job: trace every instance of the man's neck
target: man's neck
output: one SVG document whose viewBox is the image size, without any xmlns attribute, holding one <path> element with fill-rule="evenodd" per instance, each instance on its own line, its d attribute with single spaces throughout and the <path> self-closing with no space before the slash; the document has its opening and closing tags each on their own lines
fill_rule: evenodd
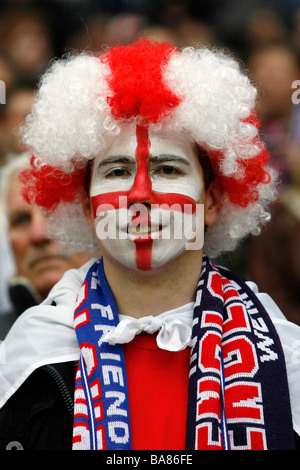
<svg viewBox="0 0 300 470">
<path fill-rule="evenodd" d="M 110 258 L 104 256 L 104 268 L 107 279 L 116 301 L 119 314 L 128 315 L 138 318 L 150 315 L 157 315 L 161 313 L 181 306 L 194 300 L 196 289 L 200 276 L 202 264 L 202 252 L 186 251 L 181 257 L 171 262 L 166 266 L 147 272 L 143 272 L 129 269 L 121 265 Z"/>
</svg>

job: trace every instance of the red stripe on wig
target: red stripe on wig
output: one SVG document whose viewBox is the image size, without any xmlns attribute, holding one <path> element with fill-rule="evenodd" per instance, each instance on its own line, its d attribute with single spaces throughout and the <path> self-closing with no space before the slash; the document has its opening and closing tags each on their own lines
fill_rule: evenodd
<svg viewBox="0 0 300 470">
<path fill-rule="evenodd" d="M 231 202 L 245 208 L 250 203 L 257 202 L 259 195 L 256 188 L 259 183 L 268 184 L 271 178 L 269 172 L 264 168 L 270 156 L 269 152 L 260 139 L 256 137 L 252 143 L 260 149 L 260 152 L 252 158 L 237 159 L 238 166 L 241 173 L 239 177 L 233 176 L 229 177 L 229 176 L 220 175 L 218 168 L 224 156 L 221 152 L 213 152 L 209 153 L 214 173 L 224 193 L 227 193 Z M 242 121 L 250 124 L 258 128 L 261 126 L 255 110 L 252 110 L 249 116 Z"/>
<path fill-rule="evenodd" d="M 176 49 L 168 43 L 159 43 L 141 39 L 130 45 L 115 47 L 106 54 L 101 57 L 101 61 L 108 62 L 111 70 L 111 75 L 107 80 L 112 93 L 107 99 L 113 115 L 117 119 L 127 119 L 138 116 L 144 120 L 152 122 L 158 122 L 164 117 L 170 114 L 175 107 L 182 101 L 167 87 L 162 78 L 164 67 L 168 61 L 171 54 L 176 53 Z"/>
<path fill-rule="evenodd" d="M 257 202 L 259 195 L 256 188 L 258 184 L 262 183 L 266 184 L 270 182 L 270 173 L 264 169 L 264 165 L 269 158 L 269 152 L 263 147 L 260 154 L 255 157 L 245 160 L 238 159 L 239 165 L 243 172 L 243 176 L 239 178 L 226 176 L 218 174 L 218 169 L 214 170 L 217 180 L 225 194 L 226 192 L 231 202 L 245 208 L 250 203 Z M 218 154 L 216 158 L 211 154 L 212 159 L 218 161 L 223 157 Z M 216 167 L 218 164 L 214 163 L 212 167 Z"/>
<path fill-rule="evenodd" d="M 260 149 L 260 151 L 254 158 L 238 159 L 238 163 L 243 172 L 243 176 L 237 179 L 232 177 L 220 176 L 220 183 L 223 189 L 229 196 L 230 201 L 235 204 L 245 207 L 250 203 L 256 202 L 259 197 L 258 191 L 255 189 L 260 183 L 267 184 L 272 180 L 270 174 L 266 169 L 266 165 L 270 157 L 270 153 L 259 138 L 255 138 L 252 143 Z M 252 110 L 249 116 L 242 121 L 252 125 L 259 129 L 261 125 L 255 110 Z"/>
<path fill-rule="evenodd" d="M 75 198 L 83 184 L 85 176 L 85 168 L 77 168 L 74 163 L 74 171 L 71 173 L 66 173 L 59 168 L 48 165 L 38 165 L 34 155 L 30 160 L 31 168 L 23 171 L 20 175 L 20 180 L 24 185 L 23 196 L 26 202 L 42 207 L 49 213 L 53 212 L 59 203 L 62 202 L 71 203 Z"/>
</svg>

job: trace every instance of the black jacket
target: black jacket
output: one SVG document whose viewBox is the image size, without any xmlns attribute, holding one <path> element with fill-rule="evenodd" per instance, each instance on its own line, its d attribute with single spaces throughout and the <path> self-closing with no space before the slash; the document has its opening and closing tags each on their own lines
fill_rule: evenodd
<svg viewBox="0 0 300 470">
<path fill-rule="evenodd" d="M 73 412 L 73 401 L 75 381 L 75 366 L 74 362 L 43 366 L 34 372 L 8 401 L 0 411 L 0 450 L 71 450 L 72 446 Z"/>
<path fill-rule="evenodd" d="M 0 450 L 72 450 L 73 413 L 73 400 L 75 381 L 75 366 L 73 362 L 43 366 L 34 372 L 8 401 L 0 411 Z M 296 450 L 300 450 L 300 438 L 295 432 Z"/>
<path fill-rule="evenodd" d="M 29 308 L 39 304 L 42 300 L 38 293 L 32 285 L 25 278 L 21 277 L 14 277 L 10 280 L 8 288 L 9 290 L 9 295 L 12 305 L 12 310 L 8 312 L 0 314 L 0 340 L 3 340 L 14 323 L 17 319 L 23 312 Z"/>
<path fill-rule="evenodd" d="M 74 362 L 43 366 L 34 372 L 0 410 L 0 450 L 70 450 L 72 446 L 73 408 L 73 401 L 75 381 L 75 367 Z M 0 340 L 4 339 L 9 330 L 18 317 L 27 309 L 40 303 L 37 293 L 30 285 L 21 278 L 16 278 L 9 284 L 9 293 L 15 310 L 0 316 Z"/>
</svg>

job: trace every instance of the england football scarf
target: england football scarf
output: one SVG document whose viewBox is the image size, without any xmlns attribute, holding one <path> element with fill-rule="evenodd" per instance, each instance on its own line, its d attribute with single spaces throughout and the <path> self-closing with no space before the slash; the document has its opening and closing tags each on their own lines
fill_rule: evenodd
<svg viewBox="0 0 300 470">
<path fill-rule="evenodd" d="M 193 321 L 186 442 L 186 449 L 252 449 L 258 450 L 263 449 L 276 450 L 293 448 L 293 430 L 284 358 L 280 342 L 275 329 L 265 309 L 246 283 L 228 271 L 214 267 L 204 255 L 201 275 L 196 294 Z M 81 356 L 76 376 L 73 442 L 73 449 L 92 450 L 131 450 L 130 412 L 128 401 L 125 360 L 121 343 L 112 345 L 103 340 L 104 336 L 115 328 L 119 321 L 117 307 L 104 273 L 102 260 L 98 260 L 89 270 L 79 293 L 74 316 L 75 328 L 81 352 Z"/>
</svg>

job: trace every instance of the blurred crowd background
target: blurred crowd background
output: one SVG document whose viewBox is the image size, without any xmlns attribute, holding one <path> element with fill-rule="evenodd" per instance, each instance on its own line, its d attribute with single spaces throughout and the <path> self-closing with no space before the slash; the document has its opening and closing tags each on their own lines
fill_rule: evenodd
<svg viewBox="0 0 300 470">
<path fill-rule="evenodd" d="M 141 36 L 159 40 L 166 40 L 178 47 L 196 45 L 223 48 L 230 51 L 247 69 L 252 81 L 258 88 L 258 110 L 262 125 L 260 131 L 271 152 L 271 163 L 279 171 L 280 183 L 278 199 L 272 208 L 273 220 L 258 238 L 250 237 L 233 253 L 218 261 L 246 278 L 256 282 L 260 290 L 269 293 L 287 317 L 300 325 L 300 106 L 292 100 L 292 95 L 300 97 L 300 84 L 295 88 L 295 81 L 300 79 L 300 0 L 98 0 L 60 0 L 36 1 L 25 0 L 0 2 L 0 78 L 6 85 L 6 103 L 0 103 L 0 168 L 4 167 L 24 152 L 19 140 L 17 129 L 30 111 L 39 78 L 51 60 L 74 50 L 98 52 L 115 43 L 125 43 Z M 2 206 L 1 219 L 0 274 L 0 312 L 6 312 L 12 307 L 8 287 L 10 277 L 16 270 L 16 265 L 7 233 L 8 223 Z"/>
</svg>

